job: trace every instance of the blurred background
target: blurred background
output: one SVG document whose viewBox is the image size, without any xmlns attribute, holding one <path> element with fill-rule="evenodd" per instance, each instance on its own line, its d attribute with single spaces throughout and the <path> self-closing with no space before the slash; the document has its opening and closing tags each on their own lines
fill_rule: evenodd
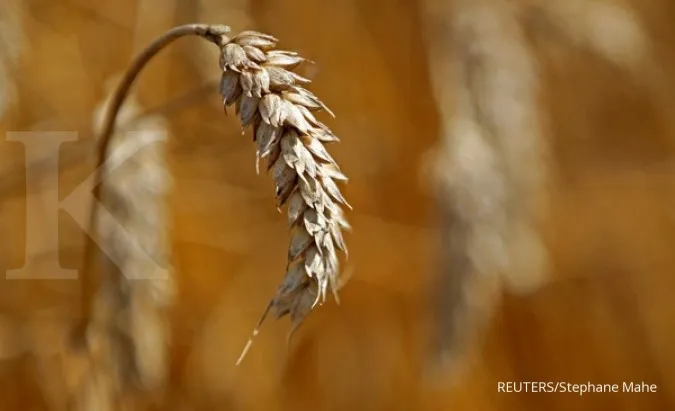
<svg viewBox="0 0 675 411">
<path fill-rule="evenodd" d="M 314 311 L 286 349 L 287 320 L 267 322 L 245 361 L 236 369 L 235 362 L 267 302 L 283 277 L 288 239 L 285 220 L 275 208 L 271 178 L 256 175 L 250 132 L 243 135 L 234 115 L 224 115 L 218 91 L 218 50 L 200 39 L 182 39 L 156 57 L 140 77 L 129 105 L 129 129 L 140 128 L 144 117 L 161 118 L 170 138 L 167 151 L 173 178 L 171 239 L 178 291 L 168 319 L 172 330 L 168 389 L 148 409 L 185 411 L 212 410 L 655 410 L 675 410 L 675 141 L 675 3 L 665 0 L 511 0 L 479 0 L 475 8 L 507 10 L 527 45 L 526 55 L 536 64 L 537 103 L 528 107 L 542 132 L 525 127 L 522 142 L 546 146 L 546 161 L 519 169 L 526 176 L 542 174 L 547 212 L 536 229 L 548 251 L 548 274 L 527 291 L 498 290 L 486 330 L 467 355 L 465 365 L 428 373 L 429 331 L 439 327 L 429 292 L 440 276 L 453 275 L 441 260 L 445 252 L 435 184 L 450 160 L 438 153 L 452 152 L 451 125 L 463 87 L 445 64 L 462 49 L 446 35 L 457 24 L 481 25 L 480 12 L 466 23 L 461 12 L 473 8 L 468 1 L 293 0 L 0 0 L 0 266 L 31 278 L 0 280 L 0 411 L 62 410 L 70 365 L 64 352 L 69 331 L 83 317 L 83 302 L 93 290 L 80 280 L 49 279 L 51 269 L 81 269 L 86 237 L 72 212 L 59 211 L 57 228 L 51 227 L 49 195 L 64 199 L 94 170 L 96 125 L 101 106 L 135 54 L 171 26 L 193 22 L 228 24 L 234 32 L 251 29 L 275 35 L 283 49 L 296 51 L 316 63 L 300 71 L 313 81 L 310 89 L 337 114 L 337 119 L 322 118 L 343 141 L 328 148 L 350 179 L 343 191 L 355 210 L 347 215 L 354 229 L 348 235 L 350 280 L 341 293 L 341 306 L 331 300 Z M 553 381 L 601 384 L 643 381 L 658 386 L 657 393 L 499 393 L 498 382 Z M 6 133 L 17 131 L 75 131 L 79 139 L 62 143 L 56 159 L 52 145 L 30 150 Z M 521 61 L 518 53 L 510 60 L 508 47 L 483 53 L 501 52 L 493 72 L 508 78 L 522 74 L 517 63 L 500 70 L 500 61 Z"/>
</svg>

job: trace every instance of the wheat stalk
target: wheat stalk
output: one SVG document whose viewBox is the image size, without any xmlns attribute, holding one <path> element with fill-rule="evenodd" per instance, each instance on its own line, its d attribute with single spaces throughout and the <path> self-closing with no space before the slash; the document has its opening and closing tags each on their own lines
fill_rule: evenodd
<svg viewBox="0 0 675 411">
<path fill-rule="evenodd" d="M 329 128 L 315 118 L 313 113 L 321 110 L 330 111 L 317 97 L 301 86 L 310 81 L 291 71 L 306 60 L 292 52 L 275 50 L 278 39 L 262 33 L 246 31 L 230 39 L 228 27 L 196 24 L 175 27 L 156 40 L 135 59 L 112 97 L 100 140 L 99 171 L 102 178 L 109 170 L 109 165 L 134 140 L 114 133 L 117 116 L 137 76 L 152 57 L 177 38 L 193 34 L 208 40 L 220 47 L 221 91 L 225 108 L 234 105 L 243 127 L 252 126 L 256 149 L 256 170 L 259 160 L 265 160 L 276 184 L 277 208 L 288 203 L 288 225 L 292 232 L 285 277 L 261 318 L 261 324 L 270 309 L 275 310 L 278 318 L 289 314 L 292 322 L 291 335 L 316 305 L 325 300 L 329 290 L 336 296 L 340 287 L 338 250 L 347 252 L 341 230 L 350 228 L 341 207 L 348 205 L 336 184 L 347 180 L 323 144 L 339 141 Z M 118 255 L 117 270 L 106 267 L 100 292 L 87 311 L 86 327 L 91 358 L 89 381 L 80 391 L 82 409 L 93 410 L 103 409 L 118 401 L 130 379 L 123 369 L 125 362 L 132 364 L 139 377 L 155 380 L 161 377 L 157 368 L 143 363 L 141 356 L 149 351 L 126 346 L 115 322 L 126 311 L 132 330 L 126 330 L 133 343 L 143 343 L 143 338 L 133 331 L 134 315 L 153 313 L 167 304 L 150 298 L 146 289 L 122 278 L 131 271 L 143 275 L 157 266 L 151 260 L 164 258 L 158 235 L 162 230 L 159 220 L 147 221 L 148 209 L 160 210 L 159 200 L 166 187 L 162 175 L 162 153 L 151 151 L 142 158 L 137 158 L 127 171 L 105 181 L 96 189 L 104 204 L 113 204 L 125 211 L 122 224 L 115 224 L 98 208 L 92 209 L 91 226 Z M 98 253 L 91 241 L 85 266 L 93 271 Z M 119 232 L 121 227 L 133 235 L 134 241 L 127 243 Z M 139 293 L 139 298 L 134 300 L 133 293 Z M 99 383 L 107 376 L 106 384 Z"/>
<path fill-rule="evenodd" d="M 547 148 L 537 107 L 539 78 L 536 58 L 526 43 L 526 37 L 517 18 L 517 6 L 505 0 L 458 0 L 452 3 L 453 11 L 446 12 L 432 43 L 438 60 L 432 76 L 446 129 L 435 171 L 440 183 L 439 201 L 442 213 L 443 246 L 440 278 L 434 286 L 438 332 L 434 353 L 453 363 L 471 346 L 467 340 L 478 335 L 487 323 L 503 280 L 515 291 L 525 293 L 534 289 L 546 279 L 548 256 L 536 229 L 544 207 L 542 198 L 547 180 Z M 443 59 L 449 52 L 453 53 L 451 61 Z"/>
<path fill-rule="evenodd" d="M 106 156 L 99 173 L 105 179 L 100 190 L 100 208 L 94 213 L 98 242 L 110 260 L 103 262 L 99 290 L 93 297 L 90 309 L 91 315 L 86 331 L 86 339 L 89 346 L 90 369 L 74 387 L 79 398 L 76 404 L 82 410 L 98 410 L 118 400 L 126 385 L 133 379 L 146 389 L 160 388 L 166 375 L 169 336 L 164 313 L 172 301 L 173 282 L 168 270 L 168 246 L 166 224 L 165 196 L 170 188 L 170 179 L 164 159 L 163 144 L 167 134 L 164 118 L 153 114 L 142 119 L 134 132 L 127 131 L 112 133 L 105 148 Z M 140 110 L 133 100 L 120 115 L 120 120 L 126 122 Z M 96 112 L 95 119 L 104 111 L 106 103 Z"/>
<path fill-rule="evenodd" d="M 651 61 L 651 53 L 648 34 L 627 1 L 623 0 L 613 0 L 598 2 L 589 2 L 581 0 L 570 0 L 562 2 L 534 2 L 528 7 L 524 8 L 525 15 L 535 27 L 544 27 L 547 32 L 566 39 L 579 46 L 585 47 L 620 68 L 629 70 L 638 75 L 645 69 L 656 62 Z"/>
<path fill-rule="evenodd" d="M 265 159 L 276 184 L 277 206 L 288 203 L 288 224 L 292 231 L 285 278 L 254 331 L 255 336 L 269 309 L 275 309 L 278 317 L 289 314 L 293 324 L 290 336 L 317 303 L 325 300 L 329 287 L 337 300 L 339 265 L 336 249 L 347 252 L 341 230 L 349 227 L 343 215 L 342 206 L 349 206 L 335 182 L 347 180 L 323 144 L 338 141 L 330 129 L 314 117 L 312 111 L 325 110 L 332 114 L 319 99 L 300 85 L 310 81 L 290 71 L 306 60 L 292 52 L 273 50 L 277 41 L 274 37 L 254 32 L 244 32 L 224 44 L 220 62 L 222 70 L 221 92 L 225 108 L 234 104 L 243 126 L 252 126 L 256 145 L 256 171 L 259 159 Z M 237 362 L 241 362 L 247 348 Z"/>
<path fill-rule="evenodd" d="M 0 120 L 16 97 L 16 82 L 13 78 L 12 72 L 17 69 L 22 49 L 24 48 L 26 41 L 22 25 L 22 12 L 23 6 L 21 2 L 13 0 L 6 0 L 0 3 Z"/>
</svg>

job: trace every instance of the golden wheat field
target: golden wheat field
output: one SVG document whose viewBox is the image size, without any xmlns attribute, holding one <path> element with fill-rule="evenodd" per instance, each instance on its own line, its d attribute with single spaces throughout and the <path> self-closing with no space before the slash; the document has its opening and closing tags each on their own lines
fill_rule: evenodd
<svg viewBox="0 0 675 411">
<path fill-rule="evenodd" d="M 675 410 L 675 23 L 675 3 L 668 0 L 339 0 L 0 0 L 0 265 L 6 273 L 0 280 L 0 411 L 372 411 Z M 210 27 L 197 36 L 177 39 L 155 56 L 137 78 L 114 123 L 105 111 L 134 57 L 170 28 L 191 23 L 230 25 L 230 34 Z M 107 159 L 127 159 L 96 188 L 100 204 L 93 195 L 101 152 Z M 270 300 L 272 309 L 240 365 L 234 366 Z M 289 287 L 296 260 L 310 273 Z M 136 148 L 140 140 L 160 143 Z M 146 278 L 157 270 L 166 277 Z"/>
</svg>

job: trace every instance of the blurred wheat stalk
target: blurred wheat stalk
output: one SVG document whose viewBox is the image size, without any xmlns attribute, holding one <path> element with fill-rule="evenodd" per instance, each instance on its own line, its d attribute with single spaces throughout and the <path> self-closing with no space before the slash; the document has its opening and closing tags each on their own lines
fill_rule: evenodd
<svg viewBox="0 0 675 411">
<path fill-rule="evenodd" d="M 99 163 L 101 208 L 95 207 L 92 213 L 92 230 L 113 262 L 103 264 L 100 289 L 90 306 L 84 339 L 89 363 L 73 388 L 74 408 L 85 411 L 122 409 L 134 381 L 146 390 L 161 387 L 167 371 L 166 363 L 168 336 L 161 312 L 170 304 L 172 286 L 170 270 L 166 269 L 168 257 L 163 203 L 169 184 L 163 153 L 156 145 L 141 150 L 144 135 L 152 140 L 152 135 L 135 133 L 115 133 L 117 116 L 135 79 L 147 62 L 175 39 L 189 35 L 196 35 L 212 42 L 220 48 L 221 92 L 225 108 L 234 105 L 243 127 L 252 126 L 256 149 L 256 171 L 260 160 L 264 160 L 276 184 L 277 208 L 288 203 L 287 222 L 292 232 L 285 278 L 267 307 L 260 322 L 272 308 L 279 318 L 289 314 L 293 324 L 289 337 L 318 303 L 325 301 L 329 290 L 336 296 L 341 284 L 338 251 L 347 252 L 341 230 L 349 228 L 342 208 L 348 205 L 337 184 L 348 180 L 323 145 L 339 140 L 328 127 L 316 119 L 313 113 L 322 110 L 330 112 L 320 100 L 302 86 L 310 81 L 291 71 L 306 60 L 292 52 L 276 50 L 277 38 L 247 30 L 230 39 L 228 27 L 193 24 L 174 28 L 147 47 L 132 64 L 108 105 L 108 114 L 102 132 Z M 99 253 L 91 242 L 86 266 L 91 276 L 97 264 Z M 116 211 L 117 219 L 107 212 Z"/>
<path fill-rule="evenodd" d="M 549 262 L 548 253 L 541 235 L 541 224 L 546 214 L 547 187 L 550 183 L 550 163 L 545 114 L 546 110 L 538 100 L 541 82 L 536 52 L 527 35 L 543 36 L 554 34 L 556 40 L 587 48 L 638 78 L 650 73 L 644 83 L 661 101 L 669 101 L 653 83 L 659 72 L 650 55 L 646 33 L 624 0 L 592 2 L 582 0 L 514 2 L 506 0 L 457 0 L 445 3 L 427 0 L 425 4 L 431 59 L 431 75 L 444 130 L 433 172 L 436 181 L 443 236 L 438 280 L 434 284 L 435 337 L 432 362 L 438 366 L 439 356 L 454 364 L 471 346 L 468 341 L 486 325 L 503 285 L 517 293 L 531 292 L 546 281 Z"/>
<path fill-rule="evenodd" d="M 547 171 L 547 151 L 537 107 L 538 76 L 536 60 L 526 44 L 523 31 L 517 20 L 517 7 L 505 0 L 459 0 L 441 14 L 444 23 L 431 44 L 434 58 L 432 77 L 445 128 L 434 170 L 438 184 L 439 207 L 442 215 L 442 258 L 439 279 L 434 288 L 436 347 L 431 351 L 454 363 L 471 347 L 467 340 L 485 325 L 491 314 L 502 280 L 507 280 L 516 290 L 526 291 L 537 286 L 543 280 L 547 262 L 546 252 L 536 230 Z M 445 49 L 453 46 L 452 54 Z M 432 361 L 438 365 L 438 356 Z"/>
<path fill-rule="evenodd" d="M 15 90 L 15 85 L 12 79 L 12 72 L 18 64 L 22 47 L 25 41 L 21 21 L 22 3 L 12 0 L 5 0 L 0 3 L 0 118 L 2 118 L 3 114 L 14 98 Z"/>
</svg>

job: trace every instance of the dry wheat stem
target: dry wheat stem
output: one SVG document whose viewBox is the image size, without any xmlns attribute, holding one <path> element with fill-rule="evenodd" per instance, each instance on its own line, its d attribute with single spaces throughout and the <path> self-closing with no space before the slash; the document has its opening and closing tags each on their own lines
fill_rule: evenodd
<svg viewBox="0 0 675 411">
<path fill-rule="evenodd" d="M 259 160 L 265 159 L 276 184 L 277 208 L 288 203 L 288 224 L 292 232 L 285 278 L 267 308 L 275 310 L 278 318 L 290 315 L 294 332 L 317 303 L 324 301 L 329 290 L 336 296 L 340 287 L 338 250 L 347 252 L 341 230 L 350 229 L 341 207 L 348 206 L 336 183 L 348 180 L 323 145 L 338 140 L 329 128 L 315 118 L 313 113 L 322 110 L 330 112 L 318 98 L 301 86 L 310 81 L 290 71 L 305 60 L 295 53 L 275 50 L 277 38 L 252 31 L 243 32 L 231 39 L 227 37 L 228 27 L 193 24 L 174 28 L 156 40 L 134 60 L 112 97 L 101 136 L 98 163 L 101 178 L 107 172 L 106 163 L 116 152 L 116 140 L 113 136 L 117 115 L 137 76 L 154 55 L 178 38 L 190 35 L 202 37 L 217 45 L 221 49 L 220 67 L 222 71 L 221 93 L 225 107 L 235 105 L 243 127 L 252 126 L 256 146 L 256 169 Z M 104 276 L 104 286 L 90 305 L 85 307 L 90 351 L 100 352 L 92 361 L 104 370 L 118 370 L 117 393 L 129 379 L 120 373 L 120 362 L 131 361 L 140 372 L 142 359 L 128 352 L 134 350 L 127 347 L 108 331 L 126 306 L 120 303 L 123 288 L 127 283 L 118 275 Z M 140 219 L 144 215 L 137 200 L 145 197 L 147 205 L 157 200 L 160 189 L 149 184 L 138 186 L 127 180 L 116 183 L 101 179 L 102 185 L 95 191 L 103 197 L 126 205 L 126 229 L 135 224 L 142 225 Z M 102 222 L 101 211 L 95 208 L 92 212 L 91 226 L 99 234 L 115 235 L 114 230 Z M 126 244 L 113 240 L 128 256 L 132 247 L 141 248 L 158 240 L 152 237 L 138 238 L 139 244 Z M 86 269 L 93 271 L 97 252 L 91 240 L 87 252 Z M 144 225 L 139 235 L 162 230 L 156 222 Z M 140 264 L 144 258 L 153 257 L 147 255 L 133 256 L 134 264 Z M 149 162 L 158 161 L 155 152 Z M 137 170 L 146 174 L 155 171 Z M 125 308 L 138 311 L 139 307 Z M 106 395 L 116 397 L 107 390 Z"/>
<path fill-rule="evenodd" d="M 217 87 L 219 80 L 213 80 L 180 96 L 162 103 L 157 106 L 138 114 L 128 121 L 123 127 L 118 127 L 122 130 L 128 130 L 150 116 L 159 115 L 166 117 L 203 101 L 204 97 L 212 93 Z M 24 180 L 21 176 L 24 168 L 30 168 L 33 175 L 37 175 L 36 182 L 41 183 L 51 168 L 52 159 L 48 158 L 27 164 L 10 168 L 0 175 L 0 197 L 15 196 L 17 190 L 29 189 L 28 194 L 32 194 L 37 189 L 33 186 L 25 187 Z M 97 140 L 88 135 L 83 135 L 71 149 L 61 154 L 59 163 L 61 170 L 68 170 L 75 165 L 79 165 L 87 159 L 92 152 Z M 92 133 L 96 136 L 100 133 Z M 87 292 L 82 295 L 89 295 Z"/>
<path fill-rule="evenodd" d="M 173 28 L 153 42 L 137 56 L 125 73 L 119 85 L 115 90 L 108 106 L 104 123 L 98 142 L 99 146 L 97 159 L 98 181 L 102 181 L 106 171 L 104 165 L 109 152 L 108 148 L 113 135 L 120 109 L 137 77 L 150 60 L 165 47 L 177 39 L 189 35 L 207 35 L 208 25 L 191 24 Z M 95 271 L 96 260 L 99 255 L 95 244 L 91 239 L 87 243 L 84 266 L 88 273 Z M 87 294 L 84 295 L 83 319 L 85 326 L 89 321 L 92 301 L 87 300 Z M 92 234 L 97 231 L 98 209 L 94 207 L 91 213 L 89 225 Z M 100 198 L 102 184 L 94 188 L 94 195 Z M 85 276 L 83 280 L 83 287 L 86 289 L 91 276 Z"/>
</svg>

